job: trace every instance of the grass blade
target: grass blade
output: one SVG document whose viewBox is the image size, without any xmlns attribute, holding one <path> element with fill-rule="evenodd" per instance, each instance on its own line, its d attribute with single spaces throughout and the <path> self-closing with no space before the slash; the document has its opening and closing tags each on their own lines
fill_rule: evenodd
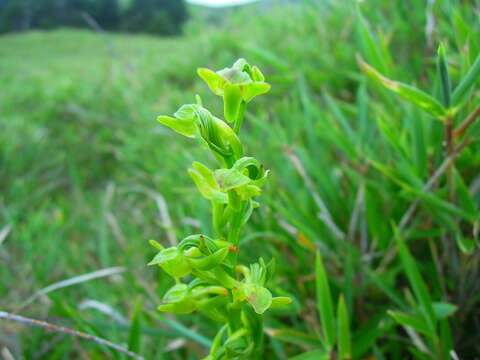
<svg viewBox="0 0 480 360">
<path fill-rule="evenodd" d="M 321 257 L 320 252 L 317 252 L 316 259 L 316 279 L 317 301 L 317 305 L 320 316 L 325 343 L 328 350 L 332 349 L 335 343 L 335 319 L 331 295 L 326 272 Z"/>
<path fill-rule="evenodd" d="M 437 64 L 437 70 L 440 76 L 443 101 L 443 105 L 447 108 L 449 108 L 451 103 L 451 86 L 450 77 L 448 71 L 448 64 L 445 51 L 445 48 L 443 44 L 441 44 L 438 49 Z"/>
<path fill-rule="evenodd" d="M 318 337 L 291 329 L 284 328 L 282 329 L 278 329 L 266 328 L 265 330 L 268 335 L 273 338 L 285 343 L 295 344 L 297 345 L 311 347 L 319 347 L 322 345 L 318 338 Z"/>
<path fill-rule="evenodd" d="M 420 307 L 431 332 L 435 333 L 435 325 L 436 321 L 431 299 L 427 288 L 421 276 L 414 259 L 410 253 L 407 247 L 401 238 L 397 228 L 394 229 L 398 248 L 402 263 L 406 274 L 410 284 L 420 305 Z"/>
<path fill-rule="evenodd" d="M 423 319 L 402 312 L 392 311 L 388 311 L 388 314 L 398 323 L 403 326 L 407 326 L 412 328 L 418 332 L 433 338 L 434 335 Z"/>
<path fill-rule="evenodd" d="M 362 49 L 363 55 L 373 63 L 375 67 L 379 68 L 383 73 L 387 73 L 387 67 L 386 62 L 381 52 L 381 47 L 373 37 L 371 32 L 365 19 L 362 15 L 359 7 L 357 7 L 357 22 L 356 20 L 357 29 L 356 27 L 358 41 Z"/>
<path fill-rule="evenodd" d="M 128 349 L 129 350 L 136 353 L 141 353 L 141 346 L 142 324 L 142 303 L 140 298 L 137 298 L 136 303 L 135 301 L 134 309 L 129 332 Z"/>
<path fill-rule="evenodd" d="M 411 103 L 426 111 L 436 118 L 440 120 L 446 115 L 446 110 L 436 99 L 424 92 L 412 86 L 400 82 L 394 81 L 385 77 L 371 66 L 364 61 L 361 57 L 357 56 L 357 60 L 360 67 L 365 74 L 382 84 L 385 87 Z"/>
<path fill-rule="evenodd" d="M 467 73 L 455 89 L 452 95 L 452 104 L 455 106 L 459 105 L 468 96 L 470 88 L 480 79 L 480 56 L 479 54 L 471 67 Z"/>
<path fill-rule="evenodd" d="M 345 302 L 343 295 L 341 295 L 338 302 L 337 316 L 338 336 L 338 354 L 341 359 L 351 359 L 351 339 L 350 332 L 349 319 Z"/>
<path fill-rule="evenodd" d="M 360 358 L 363 356 L 372 348 L 379 337 L 390 330 L 394 324 L 393 320 L 383 314 L 376 316 L 365 325 L 356 330 L 352 337 L 353 341 L 352 348 L 352 354 L 353 358 Z"/>
<path fill-rule="evenodd" d="M 290 360 L 327 360 L 330 358 L 329 357 L 328 353 L 324 350 L 314 350 L 301 354 L 289 359 Z"/>
</svg>

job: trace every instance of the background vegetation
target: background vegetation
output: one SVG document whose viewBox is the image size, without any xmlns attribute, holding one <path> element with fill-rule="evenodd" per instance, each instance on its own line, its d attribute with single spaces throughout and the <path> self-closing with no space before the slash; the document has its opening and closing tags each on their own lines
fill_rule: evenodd
<svg viewBox="0 0 480 360">
<path fill-rule="evenodd" d="M 244 137 L 250 151 L 273 172 L 260 209 L 254 216 L 239 254 L 246 263 L 260 256 L 278 260 L 275 294 L 295 298 L 293 306 L 267 315 L 266 359 L 318 359 L 326 345 L 319 340 L 330 330 L 325 304 L 325 282 L 329 287 L 334 306 L 342 293 L 346 303 L 354 359 L 432 359 L 447 358 L 474 359 L 480 355 L 480 260 L 478 241 L 480 190 L 479 121 L 465 134 L 473 141 L 456 157 L 449 186 L 445 174 L 429 192 L 424 187 L 445 158 L 443 124 L 365 78 L 355 60 L 356 53 L 388 77 L 418 87 L 440 98 L 441 83 L 436 68 L 437 48 L 441 40 L 448 48 L 448 64 L 454 88 L 479 55 L 479 1 L 441 0 L 372 1 L 321 1 L 271 8 L 253 7 L 230 13 L 220 28 L 199 20 L 188 23 L 183 37 L 159 38 L 137 35 L 101 35 L 85 30 L 34 31 L 0 37 L 0 294 L 0 309 L 81 329 L 121 344 L 129 343 L 147 359 L 197 359 L 204 354 L 218 326 L 200 316 L 173 317 L 154 311 L 171 280 L 146 264 L 155 252 L 148 244 L 149 238 L 165 243 L 209 227 L 208 203 L 197 196 L 184 169 L 195 160 L 210 162 L 188 139 L 180 139 L 154 121 L 156 115 L 173 113 L 180 104 L 192 102 L 191 93 L 199 93 L 207 104 L 221 114 L 220 103 L 195 76 L 199 65 L 219 70 L 241 56 L 264 70 L 273 90 L 247 113 Z M 0 347 L 5 346 L 16 356 L 31 359 L 121 357 L 95 344 L 4 321 L 0 322 Z M 113 266 L 126 267 L 121 273 L 64 287 L 28 300 L 31 296 L 52 283 Z M 455 127 L 479 105 L 478 78 L 471 96 L 455 118 Z M 423 312 L 433 308 L 434 333 L 424 327 Z M 321 251 L 327 280 L 315 286 L 315 279 L 323 279 L 321 262 L 315 267 L 315 251 Z M 405 225 L 399 227 L 407 211 L 419 199 L 419 207 Z M 392 315 L 405 314 L 411 325 L 399 325 Z M 453 347 L 453 355 L 444 352 Z"/>
<path fill-rule="evenodd" d="M 26 31 L 32 29 L 50 29 L 64 27 L 88 28 L 92 26 L 92 21 L 101 24 L 102 28 L 110 31 L 141 32 L 169 35 L 178 34 L 187 18 L 187 10 L 184 0 L 53 0 L 0 0 L 0 32 Z"/>
</svg>

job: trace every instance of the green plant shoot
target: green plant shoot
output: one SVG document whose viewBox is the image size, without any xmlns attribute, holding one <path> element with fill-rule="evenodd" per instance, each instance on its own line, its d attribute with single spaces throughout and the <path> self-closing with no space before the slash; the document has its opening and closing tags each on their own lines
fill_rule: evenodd
<svg viewBox="0 0 480 360">
<path fill-rule="evenodd" d="M 267 285 L 274 272 L 274 260 L 266 264 L 262 258 L 249 266 L 238 264 L 238 255 L 241 245 L 241 230 L 259 203 L 253 199 L 260 195 L 269 174 L 256 158 L 244 155 L 243 145 L 238 135 L 242 126 L 246 105 L 257 96 L 268 92 L 270 88 L 260 70 L 255 66 L 251 66 L 243 59 L 239 59 L 231 67 L 215 72 L 208 69 L 199 69 L 198 74 L 205 81 L 212 92 L 222 98 L 224 107 L 224 118 L 227 122 L 215 116 L 202 105 L 202 101 L 197 96 L 197 103 L 182 105 L 173 117 L 159 116 L 158 121 L 181 135 L 199 139 L 204 148 L 212 153 L 219 163 L 220 168 L 212 169 L 201 163 L 193 162 L 193 168 L 188 171 L 200 194 L 211 203 L 214 234 L 196 234 L 186 237 L 176 246 L 168 248 L 153 244 L 160 251 L 148 265 L 159 265 L 164 272 L 175 279 L 176 284 L 167 291 L 163 298 L 163 303 L 157 308 L 161 311 L 186 314 L 198 311 L 217 322 L 225 324 L 219 331 L 205 360 L 248 359 L 260 358 L 263 334 L 263 315 L 269 308 L 289 304 L 291 300 L 285 297 L 273 297 Z"/>
</svg>

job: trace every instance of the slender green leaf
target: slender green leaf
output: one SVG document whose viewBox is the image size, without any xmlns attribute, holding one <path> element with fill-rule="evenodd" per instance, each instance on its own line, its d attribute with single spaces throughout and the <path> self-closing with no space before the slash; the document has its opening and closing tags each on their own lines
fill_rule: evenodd
<svg viewBox="0 0 480 360">
<path fill-rule="evenodd" d="M 137 353 L 141 353 L 141 347 L 142 325 L 142 302 L 140 297 L 138 297 L 135 303 L 132 317 L 131 324 L 129 331 L 128 350 Z"/>
<path fill-rule="evenodd" d="M 335 318 L 332 301 L 327 275 L 321 257 L 320 252 L 317 252 L 316 259 L 316 279 L 317 301 L 317 305 L 320 316 L 323 332 L 327 349 L 329 350 L 333 348 L 335 341 Z"/>
<path fill-rule="evenodd" d="M 456 190 L 458 197 L 459 204 L 462 210 L 463 210 L 469 214 L 474 218 L 476 217 L 480 217 L 480 215 L 477 209 L 477 206 L 475 201 L 470 193 L 468 188 L 459 172 L 455 170 L 455 180 Z"/>
<path fill-rule="evenodd" d="M 452 95 L 452 105 L 456 106 L 460 105 L 468 96 L 471 88 L 474 84 L 480 80 L 480 53 L 467 73 L 455 89 Z"/>
<path fill-rule="evenodd" d="M 440 340 L 442 344 L 442 348 L 444 349 L 444 358 L 447 359 L 450 355 L 451 350 L 454 348 L 453 341 L 452 332 L 451 327 L 448 320 L 444 319 L 439 322 L 440 332 Z"/>
<path fill-rule="evenodd" d="M 356 359 L 360 357 L 369 351 L 374 344 L 381 335 L 388 332 L 392 328 L 394 324 L 393 320 L 382 313 L 381 315 L 377 315 L 365 325 L 356 330 L 352 337 L 353 344 L 352 345 L 352 357 Z"/>
<path fill-rule="evenodd" d="M 449 74 L 448 69 L 448 63 L 446 55 L 446 51 L 444 46 L 445 45 L 441 44 L 438 49 L 437 64 L 437 70 L 440 76 L 441 82 L 442 95 L 443 105 L 447 108 L 449 108 L 451 103 L 451 83 Z"/>
<path fill-rule="evenodd" d="M 399 307 L 406 310 L 407 306 L 401 296 L 395 292 L 395 289 L 391 286 L 379 275 L 378 275 L 367 267 L 362 270 L 364 270 L 368 277 L 373 283 L 377 287 L 381 290 Z"/>
<path fill-rule="evenodd" d="M 310 334 L 306 334 L 292 329 L 288 329 L 267 329 L 266 332 L 272 337 L 286 343 L 294 344 L 303 346 L 314 347 L 321 347 L 322 344 L 318 337 Z"/>
<path fill-rule="evenodd" d="M 379 69 L 384 73 L 388 72 L 386 62 L 381 52 L 381 47 L 379 43 L 373 36 L 370 30 L 366 21 L 362 15 L 360 10 L 358 6 L 357 11 L 357 19 L 356 23 L 357 27 L 357 35 L 363 55 L 370 61 Z"/>
<path fill-rule="evenodd" d="M 388 313 L 395 321 L 401 325 L 410 327 L 417 331 L 417 332 L 421 333 L 430 337 L 434 337 L 434 333 L 432 331 L 426 323 L 423 318 L 416 317 L 405 313 L 393 311 L 388 311 Z"/>
<path fill-rule="evenodd" d="M 338 302 L 337 318 L 338 340 L 338 354 L 340 359 L 351 359 L 351 341 L 350 330 L 349 319 L 345 302 L 343 295 L 341 295 Z"/>
<path fill-rule="evenodd" d="M 411 103 L 426 111 L 439 120 L 443 119 L 446 114 L 446 110 L 436 99 L 424 92 L 412 86 L 399 82 L 388 79 L 364 61 L 361 57 L 357 57 L 358 62 L 360 67 L 365 74 L 382 84 L 385 87 Z"/>
<path fill-rule="evenodd" d="M 329 358 L 329 353 L 324 350 L 314 350 L 312 351 L 306 352 L 302 354 L 301 354 L 288 359 L 290 360 L 328 360 Z"/>
<path fill-rule="evenodd" d="M 421 276 L 414 259 L 411 255 L 407 247 L 401 238 L 398 229 L 394 228 L 397 245 L 403 266 L 404 269 L 410 284 L 411 285 L 416 297 L 420 304 L 422 312 L 424 315 L 431 332 L 435 332 L 435 324 L 436 320 L 429 292 Z"/>
<path fill-rule="evenodd" d="M 159 318 L 160 318 L 161 322 L 167 325 L 171 328 L 178 332 L 179 335 L 189 339 L 207 348 L 208 348 L 212 345 L 212 341 L 197 332 L 186 327 L 184 325 L 177 321 L 169 319 L 161 314 L 159 311 L 154 314 Z"/>
</svg>

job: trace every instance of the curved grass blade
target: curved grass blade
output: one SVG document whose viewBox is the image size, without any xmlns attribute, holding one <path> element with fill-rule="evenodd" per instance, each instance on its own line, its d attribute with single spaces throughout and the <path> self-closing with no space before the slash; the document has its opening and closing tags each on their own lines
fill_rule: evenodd
<svg viewBox="0 0 480 360">
<path fill-rule="evenodd" d="M 426 93 L 412 86 L 400 82 L 394 81 L 385 77 L 375 69 L 364 61 L 360 56 L 357 56 L 357 61 L 360 67 L 365 74 L 382 84 L 383 86 L 397 94 L 399 96 L 422 109 L 426 111 L 437 119 L 443 120 L 447 113 L 446 109 L 434 98 Z"/>
</svg>

